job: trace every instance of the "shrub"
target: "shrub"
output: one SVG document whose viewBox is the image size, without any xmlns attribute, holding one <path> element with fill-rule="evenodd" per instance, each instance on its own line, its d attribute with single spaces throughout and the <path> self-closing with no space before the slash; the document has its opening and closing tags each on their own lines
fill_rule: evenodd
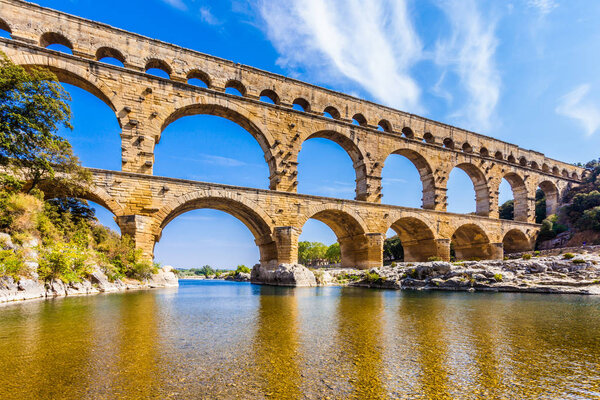
<svg viewBox="0 0 600 400">
<path fill-rule="evenodd" d="M 396 267 L 397 265 L 397 263 L 396 262 L 392 262 L 391 265 L 391 267 Z"/>
<path fill-rule="evenodd" d="M 16 253 L 11 250 L 0 250 L 0 277 L 5 276 L 12 277 L 14 281 L 18 281 L 20 276 L 28 275 L 28 271 L 24 263 L 23 258 L 21 253 Z"/>
<path fill-rule="evenodd" d="M 428 258 L 427 261 L 431 262 L 436 261 L 441 261 L 443 260 L 439 257 L 435 256 L 432 256 Z"/>
<path fill-rule="evenodd" d="M 251 273 L 251 272 L 250 268 L 249 268 L 244 265 L 238 265 L 235 271 L 236 275 L 238 273 Z"/>
<path fill-rule="evenodd" d="M 572 263 L 577 264 L 582 264 L 586 263 L 586 261 L 582 259 L 574 259 L 573 258 Z"/>
<path fill-rule="evenodd" d="M 59 279 L 66 283 L 76 282 L 80 282 L 82 278 L 86 278 L 94 271 L 89 262 L 90 256 L 89 252 L 72 244 L 67 244 L 59 242 L 50 247 L 44 248 L 40 255 L 38 270 L 38 275 L 41 280 L 48 281 L 55 279 Z"/>
<path fill-rule="evenodd" d="M 563 255 L 563 259 L 570 260 L 568 259 L 572 259 L 576 256 L 574 254 L 570 253 L 566 253 L 564 254 Z"/>
<path fill-rule="evenodd" d="M 498 282 L 504 281 L 503 280 L 503 275 L 499 273 L 495 273 L 497 274 L 494 274 L 494 279 Z"/>
<path fill-rule="evenodd" d="M 379 281 L 384 280 L 379 274 L 375 272 L 371 273 L 372 272 L 367 272 L 365 275 L 365 281 L 372 283 L 375 282 Z"/>
<path fill-rule="evenodd" d="M 522 259 L 526 260 L 530 260 L 532 257 L 532 255 L 528 253 L 526 253 L 522 255 Z"/>
<path fill-rule="evenodd" d="M 537 257 L 540 256 L 541 252 L 539 251 L 534 251 L 533 255 L 535 256 L 533 257 Z"/>
</svg>

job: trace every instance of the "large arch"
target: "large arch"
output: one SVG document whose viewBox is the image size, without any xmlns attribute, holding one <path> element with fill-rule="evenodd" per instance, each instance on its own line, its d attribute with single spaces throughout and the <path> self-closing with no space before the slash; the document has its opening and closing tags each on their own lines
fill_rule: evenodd
<svg viewBox="0 0 600 400">
<path fill-rule="evenodd" d="M 270 189 L 277 189 L 277 184 L 278 170 L 276 161 L 272 153 L 272 150 L 274 141 L 268 133 L 266 129 L 256 123 L 248 114 L 247 110 L 237 106 L 227 101 L 226 105 L 218 104 L 208 104 L 202 103 L 182 104 L 175 107 L 173 111 L 164 118 L 160 131 L 163 132 L 168 125 L 181 118 L 194 115 L 211 115 L 221 117 L 230 120 L 243 128 L 251 134 L 256 140 L 260 146 L 264 154 L 264 158 L 268 165 L 270 177 Z M 155 145 L 158 144 L 160 138 L 157 139 Z"/>
<path fill-rule="evenodd" d="M 273 227 L 271 219 L 261 207 L 255 202 L 245 198 L 241 195 L 233 193 L 224 193 L 217 190 L 202 190 L 180 196 L 162 208 L 156 215 L 157 224 L 154 228 L 155 243 L 159 241 L 164 227 L 170 223 L 176 217 L 186 212 L 199 209 L 213 209 L 225 212 L 240 220 L 250 231 L 254 237 L 260 253 L 260 264 L 265 265 L 272 265 L 278 262 L 278 253 L 276 244 L 273 239 Z"/>
<path fill-rule="evenodd" d="M 490 211 L 490 195 L 487 180 L 483 172 L 476 166 L 470 163 L 463 163 L 455 166 L 457 168 L 465 172 L 472 181 L 475 192 L 476 207 L 475 214 L 483 216 L 488 216 Z"/>
<path fill-rule="evenodd" d="M 514 207 L 514 221 L 527 222 L 528 220 L 529 209 L 528 200 L 528 191 L 523 178 L 514 172 L 506 173 L 503 178 L 509 183 L 513 193 Z"/>
<path fill-rule="evenodd" d="M 531 243 L 527 236 L 521 231 L 518 229 L 510 229 L 504 236 L 503 241 L 503 245 L 504 253 L 507 254 L 520 252 L 531 251 L 532 247 Z"/>
<path fill-rule="evenodd" d="M 556 213 L 558 209 L 559 203 L 559 191 L 555 183 L 549 180 L 545 180 L 539 183 L 538 187 L 544 192 L 546 205 L 546 216 L 548 216 Z"/>
<path fill-rule="evenodd" d="M 472 223 L 468 223 L 459 227 L 453 234 L 451 240 L 451 246 L 455 254 L 456 260 L 490 259 L 494 256 L 493 249 L 489 239 L 485 231 L 479 225 Z"/>
<path fill-rule="evenodd" d="M 415 167 L 419 174 L 422 185 L 422 209 L 435 209 L 435 183 L 433 171 L 427 159 L 415 150 L 408 149 L 404 149 L 399 149 L 393 152 L 385 159 L 386 163 L 391 155 L 399 155 L 408 159 Z M 385 166 L 385 161 L 382 167 L 382 171 Z"/>
<path fill-rule="evenodd" d="M 346 136 L 338 132 L 331 130 L 322 130 L 311 134 L 302 141 L 302 145 L 308 140 L 315 138 L 322 138 L 327 139 L 339 145 L 347 153 L 351 160 L 355 171 L 356 193 L 356 200 L 363 200 L 364 194 L 366 191 L 366 184 L 365 184 L 367 173 L 363 152 L 355 142 Z"/>
<path fill-rule="evenodd" d="M 304 226 L 307 220 L 311 219 L 315 219 L 327 225 L 335 234 L 340 245 L 341 259 L 341 266 L 345 268 L 366 268 L 370 266 L 369 261 L 369 246 L 368 239 L 366 235 L 366 225 L 362 218 L 357 214 L 349 209 L 335 208 L 328 206 L 311 207 L 308 213 L 301 218 L 299 226 Z"/>
<path fill-rule="evenodd" d="M 414 217 L 401 217 L 391 224 L 390 228 L 394 230 L 400 239 L 404 252 L 404 261 L 407 262 L 411 261 L 420 262 L 426 261 L 432 257 L 438 256 L 438 252 L 437 245 L 434 234 L 430 227 L 423 221 Z"/>
</svg>

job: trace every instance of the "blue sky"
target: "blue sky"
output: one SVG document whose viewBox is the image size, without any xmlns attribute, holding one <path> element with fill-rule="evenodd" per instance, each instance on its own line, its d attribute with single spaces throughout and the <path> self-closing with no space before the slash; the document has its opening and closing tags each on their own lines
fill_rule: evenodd
<svg viewBox="0 0 600 400">
<path fill-rule="evenodd" d="M 533 0 L 493 1 L 461 0 L 351 0 L 257 1 L 147 0 L 143 1 L 39 0 L 40 4 L 255 67 L 290 76 L 502 139 L 571 163 L 597 158 L 600 145 L 600 80 L 597 72 L 600 55 L 600 1 Z M 261 188 L 268 187 L 268 170 L 259 146 L 251 135 L 233 123 L 215 116 L 186 117 L 168 126 L 156 148 L 155 174 Z M 169 224 L 156 248 L 156 261 L 177 266 L 211 265 L 221 267 L 256 263 L 259 253 L 246 226 L 229 215 L 214 210 L 200 210 L 184 214 Z M 74 131 L 66 133 L 85 166 L 120 169 L 120 142 L 118 125 L 111 111 L 94 96 L 71 86 Z M 306 141 L 299 156 L 299 192 L 353 199 L 355 178 L 350 159 L 339 146 L 322 138 Z M 421 186 L 416 169 L 402 156 L 391 156 L 383 170 L 384 203 L 419 207 Z M 475 208 L 473 185 L 462 171 L 454 170 L 451 175 L 448 192 L 450 212 L 472 212 Z M 302 239 L 333 243 L 336 237 L 323 223 L 310 220 L 303 229 Z M 98 213 L 101 222 L 114 226 L 109 213 L 99 208 Z M 501 202 L 513 197 L 506 181 L 501 188 Z M 225 144 L 235 143 L 223 152 Z"/>
</svg>

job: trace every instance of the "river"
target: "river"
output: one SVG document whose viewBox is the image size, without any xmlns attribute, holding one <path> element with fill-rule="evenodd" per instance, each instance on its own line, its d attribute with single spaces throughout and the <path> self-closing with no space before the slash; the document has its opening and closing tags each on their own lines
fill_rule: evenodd
<svg viewBox="0 0 600 400">
<path fill-rule="evenodd" d="M 352 288 L 282 288 L 218 281 L 181 281 L 178 288 L 24 302 L 0 306 L 0 399 L 138 399 L 142 398 L 273 399 L 367 398 L 454 399 L 600 399 L 600 298 L 571 295 L 386 291 Z"/>
</svg>

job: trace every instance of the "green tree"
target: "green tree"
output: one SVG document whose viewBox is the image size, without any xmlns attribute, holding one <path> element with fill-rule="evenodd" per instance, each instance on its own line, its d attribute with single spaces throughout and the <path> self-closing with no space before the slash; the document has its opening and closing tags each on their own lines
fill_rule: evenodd
<svg viewBox="0 0 600 400">
<path fill-rule="evenodd" d="M 384 249 L 384 259 L 392 261 L 397 260 L 404 260 L 404 253 L 402 244 L 400 238 L 395 234 L 393 237 L 385 239 L 383 247 Z"/>
<path fill-rule="evenodd" d="M 301 264 L 308 265 L 312 265 L 318 260 L 325 259 L 326 257 L 327 246 L 320 242 L 316 242 L 300 241 L 298 249 L 298 259 Z"/>
<path fill-rule="evenodd" d="M 91 175 L 81 167 L 79 160 L 72 152 L 72 148 L 68 141 L 57 134 L 59 126 L 71 128 L 70 122 L 71 113 L 68 103 L 70 96 L 62 87 L 53 73 L 44 68 L 32 68 L 28 70 L 11 62 L 5 54 L 0 51 L 0 164 L 20 169 L 18 176 L 22 176 L 28 181 L 27 190 L 30 191 L 48 179 L 53 179 L 53 187 L 59 187 L 64 190 L 76 191 L 82 181 L 89 183 Z"/>
<path fill-rule="evenodd" d="M 325 258 L 332 264 L 339 263 L 341 259 L 341 252 L 339 242 L 336 242 L 328 247 L 325 254 Z"/>
<path fill-rule="evenodd" d="M 546 208 L 546 199 L 545 194 L 542 189 L 537 189 L 536 193 L 535 212 L 535 217 L 536 223 L 540 224 L 547 217 Z"/>
<path fill-rule="evenodd" d="M 502 219 L 509 220 L 513 220 L 514 218 L 514 200 L 508 200 L 499 207 L 499 218 Z"/>
<path fill-rule="evenodd" d="M 208 265 L 204 265 L 203 267 L 199 269 L 201 275 L 205 275 L 206 276 L 211 275 L 215 275 L 216 272 L 212 267 Z"/>
</svg>

